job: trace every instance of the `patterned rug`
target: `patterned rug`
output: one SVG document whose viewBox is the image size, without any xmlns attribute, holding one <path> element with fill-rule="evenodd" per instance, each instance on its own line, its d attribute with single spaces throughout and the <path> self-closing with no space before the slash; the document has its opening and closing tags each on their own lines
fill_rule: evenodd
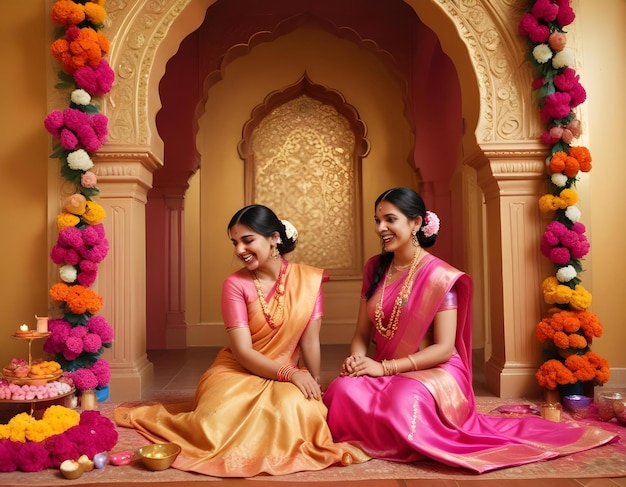
<svg viewBox="0 0 626 487">
<path fill-rule="evenodd" d="M 449 467 L 433 461 L 426 461 L 404 464 L 375 460 L 347 467 L 338 466 L 315 472 L 304 472 L 281 476 L 261 476 L 245 480 L 250 486 L 249 481 L 260 481 L 257 486 L 269 482 L 313 483 L 322 482 L 344 482 L 349 483 L 368 480 L 400 479 L 477 480 L 503 480 L 526 479 L 626 477 L 626 428 L 617 424 L 615 419 L 609 422 L 599 421 L 596 405 L 592 405 L 584 422 L 621 434 L 621 438 L 607 445 L 587 451 L 543 462 L 499 470 L 479 475 L 461 469 Z M 136 457 L 129 465 L 121 466 L 108 465 L 103 469 L 85 473 L 79 480 L 69 481 L 62 478 L 58 470 L 49 470 L 33 473 L 18 472 L 0 473 L 0 485 L 38 486 L 75 485 L 102 487 L 109 485 L 171 483 L 178 485 L 200 486 L 204 482 L 213 482 L 221 479 L 171 469 L 155 472 L 146 470 Z M 112 452 L 129 450 L 134 451 L 149 442 L 133 430 L 119 428 L 119 442 Z M 477 397 L 478 410 L 483 413 L 502 414 L 493 410 L 504 404 L 534 404 L 534 401 L 518 400 L 507 400 L 490 397 Z M 112 411 L 118 404 L 105 402 L 98 405 L 102 414 L 112 418 Z M 561 421 L 573 421 L 568 412 L 563 412 Z M 174 400 L 176 394 L 168 399 Z M 159 398 L 165 402 L 168 398 Z"/>
</svg>

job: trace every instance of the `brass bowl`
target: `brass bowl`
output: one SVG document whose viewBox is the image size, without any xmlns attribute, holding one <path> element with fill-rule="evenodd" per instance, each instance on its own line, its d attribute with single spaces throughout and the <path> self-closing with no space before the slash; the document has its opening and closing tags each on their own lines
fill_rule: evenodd
<svg viewBox="0 0 626 487">
<path fill-rule="evenodd" d="M 152 444 L 139 448 L 138 452 L 145 467 L 153 471 L 164 470 L 170 467 L 181 451 L 181 447 L 179 445 L 172 443 L 167 443 L 163 444 Z"/>
</svg>

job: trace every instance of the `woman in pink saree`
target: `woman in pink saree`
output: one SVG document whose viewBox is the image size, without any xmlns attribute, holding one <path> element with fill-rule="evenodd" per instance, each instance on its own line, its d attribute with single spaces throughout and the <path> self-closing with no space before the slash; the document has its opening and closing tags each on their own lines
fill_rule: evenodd
<svg viewBox="0 0 626 487">
<path fill-rule="evenodd" d="M 420 196 L 409 188 L 394 188 L 382 194 L 374 203 L 376 228 L 383 242 L 383 253 L 369 259 L 365 266 L 361 302 L 356 330 L 351 345 L 351 355 L 343 361 L 341 375 L 330 384 L 323 399 L 329 408 L 328 421 L 335 440 L 354 443 L 373 457 L 401 462 L 410 462 L 430 458 L 451 466 L 464 467 L 477 473 L 544 460 L 596 447 L 610 441 L 615 435 L 607 431 L 574 423 L 554 423 L 535 416 L 519 418 L 491 416 L 477 413 L 471 375 L 472 283 L 470 277 L 423 250 L 435 244 L 440 222 L 434 213 L 427 211 Z M 372 340 L 376 346 L 372 359 L 366 354 Z"/>
<path fill-rule="evenodd" d="M 176 442 L 183 450 L 173 464 L 174 468 L 219 477 L 249 477 L 263 473 L 279 475 L 306 470 L 319 470 L 334 464 L 367 461 L 369 457 L 352 444 L 335 444 L 326 421 L 327 407 L 322 403 L 319 383 L 320 365 L 319 333 L 322 315 L 322 269 L 289 262 L 282 257 L 296 247 L 297 231 L 289 222 L 279 220 L 272 210 L 262 205 L 251 205 L 239 210 L 229 222 L 228 231 L 236 256 L 243 264 L 242 268 L 225 279 L 222 291 L 222 313 L 231 344 L 219 352 L 214 362 L 200 379 L 192 404 L 156 404 L 131 408 L 117 408 L 113 416 L 118 425 L 135 429 L 153 442 Z"/>
</svg>

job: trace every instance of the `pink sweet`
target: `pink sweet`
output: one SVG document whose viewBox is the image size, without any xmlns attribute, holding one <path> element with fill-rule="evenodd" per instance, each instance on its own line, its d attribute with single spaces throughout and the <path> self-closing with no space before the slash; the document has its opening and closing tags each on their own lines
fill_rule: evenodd
<svg viewBox="0 0 626 487">
<path fill-rule="evenodd" d="M 109 463 L 116 466 L 120 466 L 129 464 L 134 456 L 134 452 L 130 451 L 123 451 L 119 452 L 113 453 L 109 455 Z"/>
</svg>

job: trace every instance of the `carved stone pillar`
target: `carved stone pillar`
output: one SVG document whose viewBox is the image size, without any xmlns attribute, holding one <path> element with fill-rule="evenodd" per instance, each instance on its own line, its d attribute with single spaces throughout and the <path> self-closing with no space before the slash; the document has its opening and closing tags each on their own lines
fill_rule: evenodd
<svg viewBox="0 0 626 487">
<path fill-rule="evenodd" d="M 111 362 L 110 400 L 140 400 L 142 392 L 153 381 L 153 367 L 146 356 L 146 279 L 145 208 L 148 192 L 152 183 L 152 173 L 160 164 L 145 148 L 107 146 L 105 150 L 93 157 L 100 193 L 97 200 L 107 212 L 104 223 L 110 246 L 109 254 L 99 268 L 98 291 L 103 297 L 104 304 L 100 313 L 109 321 L 115 332 L 113 346 L 105 352 L 104 357 Z"/>
<path fill-rule="evenodd" d="M 503 143 L 501 147 L 492 147 L 470 158 L 465 162 L 476 169 L 479 183 L 485 196 L 486 212 L 487 278 L 485 291 L 489 299 L 489 335 L 493 351 L 485 366 L 485 377 L 487 386 L 491 392 L 501 397 L 526 397 L 538 394 L 538 386 L 534 375 L 538 366 L 540 349 L 535 333 L 535 327 L 541 317 L 543 300 L 541 292 L 542 270 L 545 260 L 539 250 L 541 230 L 538 200 L 545 191 L 544 151 L 535 144 L 518 147 Z M 476 322 L 473 326 L 484 326 Z"/>
<path fill-rule="evenodd" d="M 179 349 L 187 347 L 185 312 L 184 218 L 184 198 L 186 187 L 174 187 L 154 187 L 150 192 L 147 208 L 148 220 L 146 230 L 148 239 L 147 254 L 150 267 L 147 271 L 147 328 L 149 333 L 147 341 L 147 349 Z"/>
</svg>

